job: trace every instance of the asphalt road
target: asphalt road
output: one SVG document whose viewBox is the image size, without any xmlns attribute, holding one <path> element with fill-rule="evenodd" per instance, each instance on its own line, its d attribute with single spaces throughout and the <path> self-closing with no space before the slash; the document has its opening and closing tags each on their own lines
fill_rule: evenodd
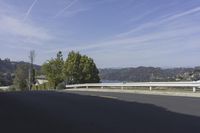
<svg viewBox="0 0 200 133">
<path fill-rule="evenodd" d="M 107 93 L 95 94 L 87 93 L 73 92 L 68 93 L 64 92 L 44 92 L 0 93 L 0 132 L 5 133 L 75 133 L 79 132 L 80 133 L 160 133 L 200 133 L 200 122 L 199 111 L 200 99 L 177 97 L 155 96 L 142 95 Z M 170 101 L 173 102 L 174 108 L 181 108 L 186 110 L 190 114 L 194 113 L 194 115 L 182 114 L 180 111 L 171 111 L 160 104 L 166 104 L 166 107 L 170 108 Z M 193 110 L 194 108 L 199 110 L 195 112 Z M 90 95 L 99 95 L 97 96 L 88 96 Z M 180 105 L 181 102 L 186 103 Z"/>
<path fill-rule="evenodd" d="M 84 95 L 95 96 L 106 98 L 108 98 L 115 99 L 124 101 L 133 102 L 143 103 L 152 104 L 157 106 L 162 107 L 173 112 L 181 113 L 183 114 L 187 114 L 200 117 L 200 98 L 187 97 L 177 96 L 172 96 L 156 95 L 138 94 L 125 93 L 111 92 L 103 92 L 85 91 L 74 91 L 69 93 Z"/>
</svg>

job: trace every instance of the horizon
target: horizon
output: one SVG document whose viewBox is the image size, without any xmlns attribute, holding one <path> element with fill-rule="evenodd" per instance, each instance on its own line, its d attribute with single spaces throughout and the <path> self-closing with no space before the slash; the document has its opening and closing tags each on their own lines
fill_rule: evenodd
<svg viewBox="0 0 200 133">
<path fill-rule="evenodd" d="M 187 68 L 185 69 L 190 68 L 195 68 L 200 67 L 200 65 L 198 66 L 189 66 L 181 67 L 183 66 L 171 67 L 173 66 L 167 67 L 153 66 L 133 66 L 119 67 L 107 67 L 99 68 L 98 66 L 98 69 L 124 69 L 133 68 L 146 67 L 146 68 L 150 67 L 164 69 L 170 69 L 183 68 Z M 20 62 L 29 63 L 31 62 L 20 60 L 11 60 L 10 58 L 6 58 L 4 59 L 0 58 L 2 60 L 8 59 L 12 62 Z M 35 64 L 33 65 L 42 66 L 43 64 L 40 65 L 40 64 L 33 63 Z"/>
<path fill-rule="evenodd" d="M 8 58 L 17 61 L 28 61 L 28 53 L 32 50 L 36 50 L 36 57 L 35 64 L 41 65 L 46 61 L 55 57 L 58 51 L 62 51 L 65 59 L 69 51 L 74 50 L 93 58 L 98 68 L 124 68 L 144 66 L 148 66 L 164 68 L 180 68 L 178 67 L 188 68 L 200 66 L 198 62 L 200 55 L 200 37 L 200 26 L 199 22 L 200 18 L 200 1 L 196 0 L 184 1 L 186 0 L 164 0 L 166 1 L 157 0 L 153 1 L 143 0 L 138 1 L 134 0 L 104 0 L 100 1 L 92 0 L 59 0 L 55 1 L 43 0 L 0 0 L 0 47 L 0 58 Z"/>
</svg>

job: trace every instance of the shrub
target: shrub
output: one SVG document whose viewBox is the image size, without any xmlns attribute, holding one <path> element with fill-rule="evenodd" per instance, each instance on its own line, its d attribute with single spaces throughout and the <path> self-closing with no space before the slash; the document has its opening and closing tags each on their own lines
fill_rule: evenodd
<svg viewBox="0 0 200 133">
<path fill-rule="evenodd" d="M 33 84 L 32 90 L 48 90 L 52 88 L 50 84 L 48 83 L 43 83 L 45 84 L 36 85 L 38 86 L 34 85 Z"/>
<path fill-rule="evenodd" d="M 15 85 L 13 85 L 9 87 L 8 91 L 17 91 L 17 89 L 13 86 Z"/>
<path fill-rule="evenodd" d="M 61 89 L 65 89 L 65 83 L 63 82 L 61 83 L 59 83 L 56 88 L 56 89 L 61 90 Z"/>
</svg>

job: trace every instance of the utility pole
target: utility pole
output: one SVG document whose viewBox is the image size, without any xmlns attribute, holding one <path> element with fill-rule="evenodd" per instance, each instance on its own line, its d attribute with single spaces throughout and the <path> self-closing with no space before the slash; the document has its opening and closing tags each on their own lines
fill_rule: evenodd
<svg viewBox="0 0 200 133">
<path fill-rule="evenodd" d="M 31 49 L 29 57 L 30 61 L 29 72 L 29 80 L 28 85 L 30 91 L 32 89 L 33 79 L 34 79 L 33 74 L 33 64 L 35 57 L 35 52 L 36 51 L 32 50 Z"/>
</svg>

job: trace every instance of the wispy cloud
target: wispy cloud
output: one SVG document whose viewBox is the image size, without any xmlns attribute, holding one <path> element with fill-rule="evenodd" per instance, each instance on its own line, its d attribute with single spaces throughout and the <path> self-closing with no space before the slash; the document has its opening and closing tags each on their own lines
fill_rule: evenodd
<svg viewBox="0 0 200 133">
<path fill-rule="evenodd" d="M 2 11 L 0 13 L 0 35 L 3 40 L 1 40 L 1 42 L 8 43 L 11 48 L 11 45 L 15 46 L 13 48 L 18 46 L 25 45 L 22 47 L 33 45 L 31 46 L 38 45 L 46 44 L 43 42 L 47 42 L 54 38 L 53 37 L 51 33 L 45 28 L 41 25 L 39 25 L 33 22 L 33 21 L 30 17 L 30 19 L 29 23 L 25 22 L 26 18 L 30 15 L 31 11 L 36 3 L 38 1 L 36 0 L 31 4 L 31 5 L 26 13 L 26 15 L 23 20 L 22 18 L 22 14 L 24 14 L 18 10 L 14 6 L 4 3 L 0 7 Z M 10 41 L 13 40 L 13 42 Z"/>
<path fill-rule="evenodd" d="M 69 3 L 62 9 L 58 12 L 56 14 L 54 17 L 55 18 L 59 16 L 64 13 L 64 12 L 75 4 L 78 0 L 73 0 Z"/>
<path fill-rule="evenodd" d="M 22 37 L 36 39 L 43 40 L 47 40 L 51 38 L 48 34 L 43 28 L 39 28 L 39 27 L 29 23 L 30 24 L 25 23 L 22 21 L 14 17 L 8 16 L 1 16 L 0 19 L 0 26 L 1 24 L 0 28 L 2 32 L 3 30 L 4 34 L 6 33 L 17 36 Z"/>
<path fill-rule="evenodd" d="M 140 50 L 146 51 L 146 46 L 149 50 L 148 44 L 150 46 L 157 45 L 157 47 L 160 51 L 164 51 L 162 44 L 170 43 L 172 47 L 172 45 L 176 46 L 179 44 L 175 44 L 179 41 L 176 40 L 184 40 L 189 36 L 199 33 L 200 33 L 200 29 L 199 26 L 192 21 L 188 20 L 187 16 L 191 15 L 200 11 L 200 7 L 198 7 L 185 11 L 177 13 L 173 13 L 173 15 L 168 15 L 164 14 L 168 17 L 163 17 L 163 16 L 155 21 L 147 23 L 145 23 L 135 29 L 132 29 L 124 33 L 120 33 L 116 35 L 105 41 L 100 41 L 95 43 L 89 44 L 83 44 L 80 46 L 73 46 L 65 48 L 66 49 L 84 51 L 88 50 L 89 51 L 92 49 L 101 50 L 106 48 L 110 48 L 114 46 L 116 47 L 114 48 L 120 47 L 118 48 L 127 47 L 142 47 L 144 48 Z M 46 52 L 55 52 L 59 50 L 57 49 L 54 49 Z M 181 44 L 186 44 L 186 42 L 179 42 L 180 45 Z M 193 43 L 189 45 L 196 44 L 197 43 Z M 196 39 L 192 41 L 199 41 L 197 40 Z M 182 19 L 179 18 L 184 18 Z M 175 21 L 176 23 L 173 22 Z"/>
<path fill-rule="evenodd" d="M 200 12 L 200 6 L 195 8 L 194 8 L 184 12 L 176 14 L 167 18 L 160 22 L 161 23 L 171 21 L 176 19 L 182 17 L 192 14 L 199 12 Z"/>
<path fill-rule="evenodd" d="M 63 50 L 65 53 L 72 50 L 75 50 L 93 57 L 99 66 L 99 67 L 106 66 L 160 65 L 163 66 L 171 63 L 179 66 L 179 60 L 184 65 L 189 62 L 195 64 L 196 60 L 199 55 L 197 51 L 200 47 L 199 43 L 200 28 L 199 24 L 200 18 L 200 2 L 195 1 L 174 1 L 170 0 L 161 2 L 160 0 L 151 1 L 147 0 L 138 1 L 138 0 L 127 0 L 126 2 L 122 0 L 102 0 L 98 1 L 90 0 L 60 0 L 52 3 L 47 0 L 40 1 L 40 5 L 38 0 L 31 0 L 32 3 L 14 2 L 14 0 L 0 0 L 0 45 L 4 48 L 12 51 L 14 55 L 22 54 L 17 59 L 21 58 L 28 49 L 34 49 L 43 56 L 39 59 L 41 63 L 54 56 L 59 50 Z M 32 11 L 37 9 L 37 15 L 31 15 Z M 4 57 L 10 56 L 8 52 L 5 52 Z M 1 56 L 4 51 L 2 49 Z M 187 62 L 183 60 L 187 58 Z"/>
<path fill-rule="evenodd" d="M 152 21 L 145 23 L 141 25 L 126 32 L 118 34 L 116 37 L 122 37 L 127 36 L 133 33 L 138 32 L 142 30 L 144 30 L 152 27 L 156 27 L 162 24 L 166 23 L 170 23 L 170 22 L 178 19 L 182 17 L 184 17 L 188 15 L 194 14 L 195 13 L 200 12 L 200 7 L 196 7 L 196 8 L 191 9 L 183 12 L 174 14 L 170 16 L 171 15 L 166 15 L 163 17 L 162 17 L 156 21 Z"/>
<path fill-rule="evenodd" d="M 31 12 L 33 8 L 37 2 L 39 0 L 34 0 L 33 2 L 27 11 L 23 19 L 24 22 L 26 19 L 27 19 Z"/>
</svg>

